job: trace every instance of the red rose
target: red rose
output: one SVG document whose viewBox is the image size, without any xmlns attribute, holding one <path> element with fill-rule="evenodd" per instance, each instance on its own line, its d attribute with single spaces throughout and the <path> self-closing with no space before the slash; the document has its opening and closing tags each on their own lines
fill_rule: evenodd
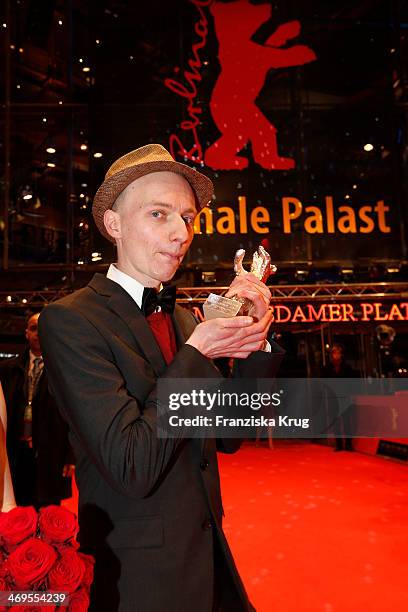
<svg viewBox="0 0 408 612">
<path fill-rule="evenodd" d="M 35 538 L 30 538 L 21 544 L 9 555 L 8 562 L 9 571 L 16 588 L 21 590 L 30 589 L 36 586 L 47 574 L 57 559 L 57 555 L 54 549 L 47 543 Z"/>
<path fill-rule="evenodd" d="M 93 582 L 94 574 L 94 569 L 95 559 L 90 555 L 79 552 L 78 554 L 83 561 L 85 566 L 85 571 L 83 579 L 82 584 L 89 589 Z"/>
<path fill-rule="evenodd" d="M 51 605 L 45 606 L 36 606 L 25 605 L 21 606 L 13 606 L 12 608 L 13 612 L 54 612 L 56 611 L 56 607 Z M 10 608 L 8 608 L 9 612 Z"/>
<path fill-rule="evenodd" d="M 74 550 L 67 549 L 51 570 L 48 577 L 49 585 L 49 589 L 61 592 L 73 593 L 82 582 L 85 572 L 85 563 Z"/>
<path fill-rule="evenodd" d="M 11 589 L 11 587 L 4 578 L 0 578 L 0 592 L 10 591 Z M 0 606 L 0 612 L 9 612 L 10 608 L 6 608 L 5 606 Z"/>
<path fill-rule="evenodd" d="M 11 588 L 10 586 L 4 578 L 0 578 L 0 592 L 3 591 L 7 591 L 11 590 Z"/>
<path fill-rule="evenodd" d="M 88 592 L 83 587 L 71 595 L 70 596 L 70 601 L 68 609 L 69 612 L 87 612 L 90 604 L 90 600 Z"/>
<path fill-rule="evenodd" d="M 8 567 L 7 558 L 0 550 L 0 579 L 2 579 L 6 577 L 8 573 Z"/>
<path fill-rule="evenodd" d="M 39 513 L 39 527 L 43 539 L 50 543 L 62 543 L 74 539 L 78 531 L 78 522 L 76 516 L 67 509 L 60 506 L 47 506 L 49 507 L 42 508 Z"/>
<path fill-rule="evenodd" d="M 37 526 L 37 513 L 33 507 L 16 507 L 8 512 L 0 514 L 0 540 L 8 550 L 35 534 Z"/>
</svg>

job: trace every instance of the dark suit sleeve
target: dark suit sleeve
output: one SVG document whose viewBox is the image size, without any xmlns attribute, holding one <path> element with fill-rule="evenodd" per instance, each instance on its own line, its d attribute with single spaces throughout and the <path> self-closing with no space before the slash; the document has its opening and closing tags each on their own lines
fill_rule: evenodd
<svg viewBox="0 0 408 612">
<path fill-rule="evenodd" d="M 246 359 L 234 359 L 233 377 L 242 378 L 275 378 L 285 354 L 285 350 L 272 340 L 268 339 L 271 346 L 271 352 L 258 351 L 253 353 Z"/>
<path fill-rule="evenodd" d="M 127 391 L 124 380 L 104 336 L 93 324 L 80 313 L 61 304 L 50 304 L 42 313 L 39 320 L 40 339 L 51 390 L 63 415 L 81 446 L 100 471 L 103 478 L 124 495 L 135 498 L 144 497 L 150 492 L 169 463 L 183 438 L 182 428 L 177 439 L 157 438 L 157 408 L 155 387 L 142 406 Z M 190 346 L 185 345 L 177 354 L 165 373 L 166 378 L 195 378 L 199 371 L 202 378 L 216 378 L 220 375 L 211 362 Z M 181 408 L 178 416 L 183 416 Z"/>
<path fill-rule="evenodd" d="M 271 352 L 258 351 L 253 353 L 246 359 L 234 359 L 234 364 L 232 372 L 232 378 L 246 378 L 250 379 L 267 378 L 275 378 L 286 351 L 270 338 Z M 217 451 L 225 453 L 233 453 L 239 450 L 242 443 L 241 439 L 234 438 L 217 439 Z"/>
</svg>

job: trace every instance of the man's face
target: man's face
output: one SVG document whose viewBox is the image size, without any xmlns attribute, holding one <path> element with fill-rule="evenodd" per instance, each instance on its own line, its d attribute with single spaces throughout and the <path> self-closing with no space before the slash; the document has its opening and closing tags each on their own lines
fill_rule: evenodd
<svg viewBox="0 0 408 612">
<path fill-rule="evenodd" d="M 116 239 L 118 254 L 118 268 L 148 287 L 158 287 L 161 282 L 169 281 L 173 277 L 193 239 L 193 222 L 197 213 L 194 194 L 188 182 L 180 175 L 168 171 L 151 173 L 133 182 L 122 193 L 115 204 L 116 211 L 106 211 L 105 216 L 105 224 L 109 233 Z"/>
<path fill-rule="evenodd" d="M 39 338 L 38 333 L 38 323 L 39 313 L 32 315 L 29 320 L 27 326 L 25 334 L 30 348 L 33 353 L 41 354 L 41 350 Z"/>
</svg>

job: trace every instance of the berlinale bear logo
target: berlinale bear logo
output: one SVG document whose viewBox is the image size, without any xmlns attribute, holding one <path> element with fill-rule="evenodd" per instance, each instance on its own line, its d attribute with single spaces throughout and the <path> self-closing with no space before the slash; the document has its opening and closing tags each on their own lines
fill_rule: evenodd
<svg viewBox="0 0 408 612">
<path fill-rule="evenodd" d="M 205 164 L 216 170 L 225 170 L 242 169 L 248 166 L 248 159 L 237 155 L 247 143 L 251 143 L 254 160 L 266 170 L 290 170 L 296 165 L 293 159 L 280 156 L 278 152 L 277 131 L 257 106 L 255 101 L 263 86 L 269 70 L 303 65 L 316 59 L 315 53 L 308 46 L 299 44 L 286 47 L 288 41 L 298 36 L 301 28 L 299 21 L 290 21 L 279 26 L 263 45 L 252 41 L 251 38 L 261 25 L 270 18 L 270 5 L 252 5 L 246 0 L 238 0 L 237 2 L 227 3 L 213 2 L 210 6 L 219 45 L 219 59 L 221 71 L 211 96 L 210 108 L 213 119 L 222 136 L 205 151 Z"/>
</svg>

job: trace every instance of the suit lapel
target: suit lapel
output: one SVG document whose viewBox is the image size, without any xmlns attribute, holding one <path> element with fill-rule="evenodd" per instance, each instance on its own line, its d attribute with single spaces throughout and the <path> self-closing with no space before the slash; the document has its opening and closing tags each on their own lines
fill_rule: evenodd
<svg viewBox="0 0 408 612">
<path fill-rule="evenodd" d="M 121 286 L 100 274 L 96 274 L 88 285 L 94 290 L 108 298 L 107 303 L 108 308 L 123 320 L 128 327 L 137 345 L 139 351 L 147 360 L 151 365 L 157 377 L 166 369 L 166 364 L 159 346 L 145 318 L 140 309 L 131 297 Z"/>
<path fill-rule="evenodd" d="M 151 365 L 155 375 L 159 378 L 165 369 L 166 364 L 159 346 L 146 320 L 138 306 L 130 296 L 121 286 L 100 274 L 95 274 L 89 285 L 96 292 L 108 298 L 107 304 L 110 309 L 126 323 L 130 330 L 138 347 L 139 352 L 144 355 Z M 177 348 L 180 348 L 191 334 L 195 326 L 195 321 L 191 314 L 177 304 L 172 319 L 176 336 Z M 196 440 L 197 447 L 201 455 L 206 442 L 205 438 Z"/>
<path fill-rule="evenodd" d="M 194 328 L 194 325 L 190 316 L 184 309 L 177 305 L 176 305 L 174 313 L 171 318 L 172 318 L 173 325 L 176 337 L 177 349 L 180 349 L 185 342 L 191 334 Z"/>
</svg>

